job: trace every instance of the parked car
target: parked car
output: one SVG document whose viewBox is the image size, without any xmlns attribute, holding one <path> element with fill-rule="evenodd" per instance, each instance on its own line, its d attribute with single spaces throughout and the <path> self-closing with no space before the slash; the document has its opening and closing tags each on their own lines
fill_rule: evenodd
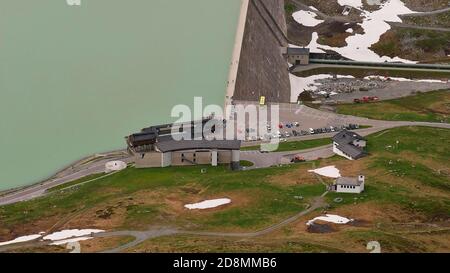
<svg viewBox="0 0 450 273">
<path fill-rule="evenodd" d="M 312 128 L 310 128 L 309 131 L 310 134 L 314 134 L 317 132 Z"/>
<path fill-rule="evenodd" d="M 298 136 L 299 135 L 297 131 L 295 130 L 292 131 L 293 136 Z"/>
<path fill-rule="evenodd" d="M 306 161 L 304 157 L 299 156 L 295 156 L 295 157 L 291 159 L 291 163 L 297 163 L 304 162 Z"/>
</svg>

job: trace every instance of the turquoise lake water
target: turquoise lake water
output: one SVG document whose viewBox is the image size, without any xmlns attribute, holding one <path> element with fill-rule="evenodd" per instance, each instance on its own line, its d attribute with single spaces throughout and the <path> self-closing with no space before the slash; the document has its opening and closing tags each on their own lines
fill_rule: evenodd
<svg viewBox="0 0 450 273">
<path fill-rule="evenodd" d="M 81 0 L 81 6 L 68 6 L 65 0 L 0 0 L 0 190 L 30 184 L 41 180 L 74 161 L 91 154 L 125 148 L 124 136 L 153 124 L 173 121 L 169 114 L 176 103 L 192 105 L 194 96 L 202 96 L 205 103 L 223 104 L 229 68 L 239 14 L 240 0 Z"/>
</svg>

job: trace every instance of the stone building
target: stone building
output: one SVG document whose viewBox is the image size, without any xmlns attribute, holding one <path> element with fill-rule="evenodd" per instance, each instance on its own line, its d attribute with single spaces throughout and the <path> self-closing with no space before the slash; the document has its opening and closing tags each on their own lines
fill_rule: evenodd
<svg viewBox="0 0 450 273">
<path fill-rule="evenodd" d="M 309 58 L 310 50 L 307 48 L 289 48 L 289 47 L 285 49 L 284 55 L 288 62 L 289 63 L 293 65 L 308 65 L 309 63 Z"/>
</svg>

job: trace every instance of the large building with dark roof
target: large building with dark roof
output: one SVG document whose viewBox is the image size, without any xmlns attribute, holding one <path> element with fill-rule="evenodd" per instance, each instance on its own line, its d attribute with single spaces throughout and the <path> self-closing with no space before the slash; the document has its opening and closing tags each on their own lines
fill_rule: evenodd
<svg viewBox="0 0 450 273">
<path fill-rule="evenodd" d="M 366 141 L 363 137 L 356 133 L 347 130 L 343 130 L 336 134 L 333 138 L 333 152 L 339 155 L 351 160 L 355 160 L 363 157 L 368 154 L 363 150 L 366 146 Z"/>
<path fill-rule="evenodd" d="M 210 139 L 202 133 L 199 135 L 195 135 L 196 127 L 203 127 L 210 119 L 206 119 L 202 121 L 180 124 L 170 124 L 154 126 L 143 129 L 139 132 L 126 137 L 129 152 L 133 155 L 136 168 L 166 167 L 173 166 L 206 165 L 230 164 L 233 170 L 239 169 L 241 140 L 224 140 Z M 176 125 L 180 126 L 177 133 L 186 136 L 181 140 L 176 139 L 173 134 L 172 129 Z M 190 127 L 190 131 L 185 129 Z"/>
</svg>

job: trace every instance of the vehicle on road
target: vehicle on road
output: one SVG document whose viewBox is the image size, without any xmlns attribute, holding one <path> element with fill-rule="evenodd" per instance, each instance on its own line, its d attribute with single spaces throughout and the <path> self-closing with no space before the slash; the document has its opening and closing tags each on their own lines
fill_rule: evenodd
<svg viewBox="0 0 450 273">
<path fill-rule="evenodd" d="M 295 157 L 291 159 L 291 163 L 297 163 L 304 162 L 306 161 L 304 157 L 299 156 L 295 156 Z"/>
</svg>

